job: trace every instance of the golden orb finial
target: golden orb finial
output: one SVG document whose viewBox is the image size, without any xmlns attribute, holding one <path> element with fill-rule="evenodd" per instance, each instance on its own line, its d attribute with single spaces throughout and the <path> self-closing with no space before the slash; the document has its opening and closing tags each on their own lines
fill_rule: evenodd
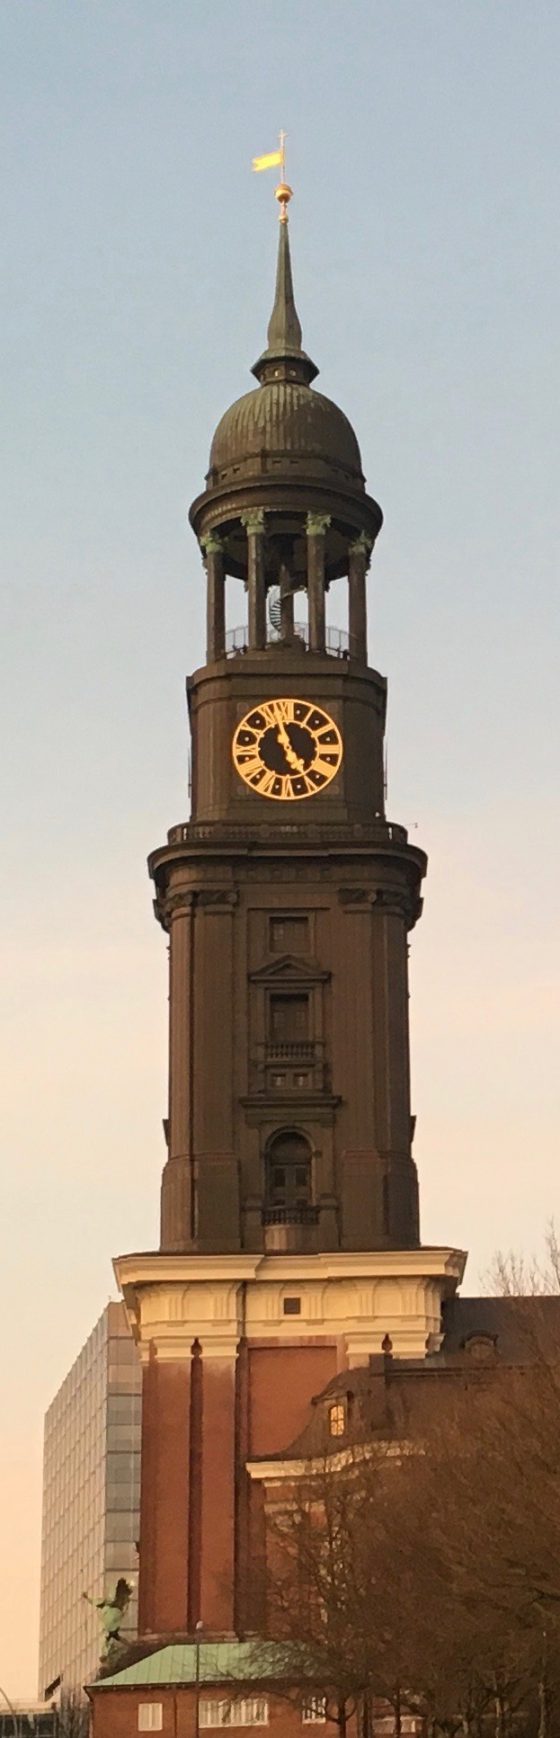
<svg viewBox="0 0 560 1738">
<path fill-rule="evenodd" d="M 287 222 L 287 207 L 293 195 L 293 191 L 285 179 L 285 151 L 286 133 L 282 130 L 279 135 L 279 150 L 253 158 L 252 163 L 253 170 L 259 172 L 276 166 L 280 168 L 282 176 L 281 182 L 275 190 L 275 196 L 280 205 L 279 220 L 283 223 Z"/>
<path fill-rule="evenodd" d="M 275 190 L 275 197 L 280 205 L 279 220 L 285 223 L 288 219 L 287 207 L 293 196 L 293 191 L 289 185 L 283 181 L 278 186 Z"/>
</svg>

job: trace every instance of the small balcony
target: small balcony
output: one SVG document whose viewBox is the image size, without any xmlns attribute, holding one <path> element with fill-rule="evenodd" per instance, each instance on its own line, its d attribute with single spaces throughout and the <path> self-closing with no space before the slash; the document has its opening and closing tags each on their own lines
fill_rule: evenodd
<svg viewBox="0 0 560 1738">
<path fill-rule="evenodd" d="M 256 1047 L 253 1064 L 254 1090 L 261 1092 L 281 1093 L 285 1091 L 302 1093 L 328 1090 L 327 1069 L 324 1042 L 306 1039 L 296 1040 L 284 1040 L 272 1039 Z"/>
<path fill-rule="evenodd" d="M 293 1066 L 312 1066 L 316 1059 L 316 1052 L 318 1047 L 313 1040 L 272 1040 L 265 1046 L 267 1063 L 274 1064 L 289 1064 Z"/>
<path fill-rule="evenodd" d="M 272 1207 L 263 1209 L 262 1216 L 265 1250 L 267 1254 L 284 1254 L 313 1253 L 317 1246 L 317 1230 L 319 1222 L 319 1208 L 311 1205 Z"/>
</svg>

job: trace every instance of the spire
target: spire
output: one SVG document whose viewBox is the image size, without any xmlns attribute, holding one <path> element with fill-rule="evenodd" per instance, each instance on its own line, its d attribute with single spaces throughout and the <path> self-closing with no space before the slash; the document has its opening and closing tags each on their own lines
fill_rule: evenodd
<svg viewBox="0 0 560 1738">
<path fill-rule="evenodd" d="M 287 198 L 291 196 L 291 191 L 282 185 L 275 192 L 281 203 L 278 255 L 274 304 L 268 327 L 267 338 L 267 348 L 251 370 L 261 384 L 274 378 L 295 378 L 310 383 L 318 373 L 318 369 L 302 348 L 302 329 L 295 305 L 288 229 Z"/>
<path fill-rule="evenodd" d="M 295 305 L 293 286 L 287 216 L 285 221 L 280 223 L 279 243 L 275 295 L 274 305 L 268 327 L 268 349 L 275 355 L 282 354 L 301 353 L 302 345 L 302 331 Z"/>
</svg>

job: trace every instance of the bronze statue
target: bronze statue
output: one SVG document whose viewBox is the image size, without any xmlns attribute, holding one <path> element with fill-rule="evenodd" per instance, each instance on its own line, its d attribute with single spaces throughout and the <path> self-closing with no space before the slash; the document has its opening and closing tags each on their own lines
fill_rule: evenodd
<svg viewBox="0 0 560 1738">
<path fill-rule="evenodd" d="M 133 1593 L 133 1587 L 124 1577 L 120 1577 L 117 1582 L 113 1596 L 94 1601 L 86 1591 L 81 1596 L 98 1611 L 104 1639 L 100 1658 L 103 1663 L 110 1659 L 114 1651 L 123 1645 L 120 1630 Z"/>
</svg>

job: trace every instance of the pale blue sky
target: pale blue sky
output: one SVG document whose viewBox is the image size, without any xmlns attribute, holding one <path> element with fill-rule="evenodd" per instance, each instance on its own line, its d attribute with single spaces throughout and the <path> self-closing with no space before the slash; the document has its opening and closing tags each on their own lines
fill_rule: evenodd
<svg viewBox="0 0 560 1738">
<path fill-rule="evenodd" d="M 250 385 L 249 367 L 262 348 L 272 294 L 276 232 L 272 176 L 251 177 L 249 161 L 287 128 L 296 293 L 306 347 L 321 367 L 320 388 L 338 400 L 356 425 L 370 488 L 387 516 L 372 572 L 371 660 L 389 676 L 389 816 L 410 825 L 431 856 L 425 913 L 412 945 L 413 1080 L 425 1239 L 469 1246 L 468 1289 L 475 1290 L 496 1245 L 536 1247 L 557 1197 L 558 765 L 558 81 L 560 18 L 553 0 L 100 0 L 4 0 L 0 9 L 2 236 L 2 755 L 3 1117 L 2 1383 L 5 1406 L 3 1481 L 8 1497 L 2 1543 L 8 1611 L 0 1623 L 0 1681 L 15 1693 L 33 1687 L 41 1413 L 109 1295 L 112 1253 L 155 1243 L 166 1089 L 166 945 L 152 918 L 144 856 L 187 811 L 184 673 L 202 659 L 203 585 L 185 510 L 202 483 L 212 428 L 226 405 Z"/>
</svg>

